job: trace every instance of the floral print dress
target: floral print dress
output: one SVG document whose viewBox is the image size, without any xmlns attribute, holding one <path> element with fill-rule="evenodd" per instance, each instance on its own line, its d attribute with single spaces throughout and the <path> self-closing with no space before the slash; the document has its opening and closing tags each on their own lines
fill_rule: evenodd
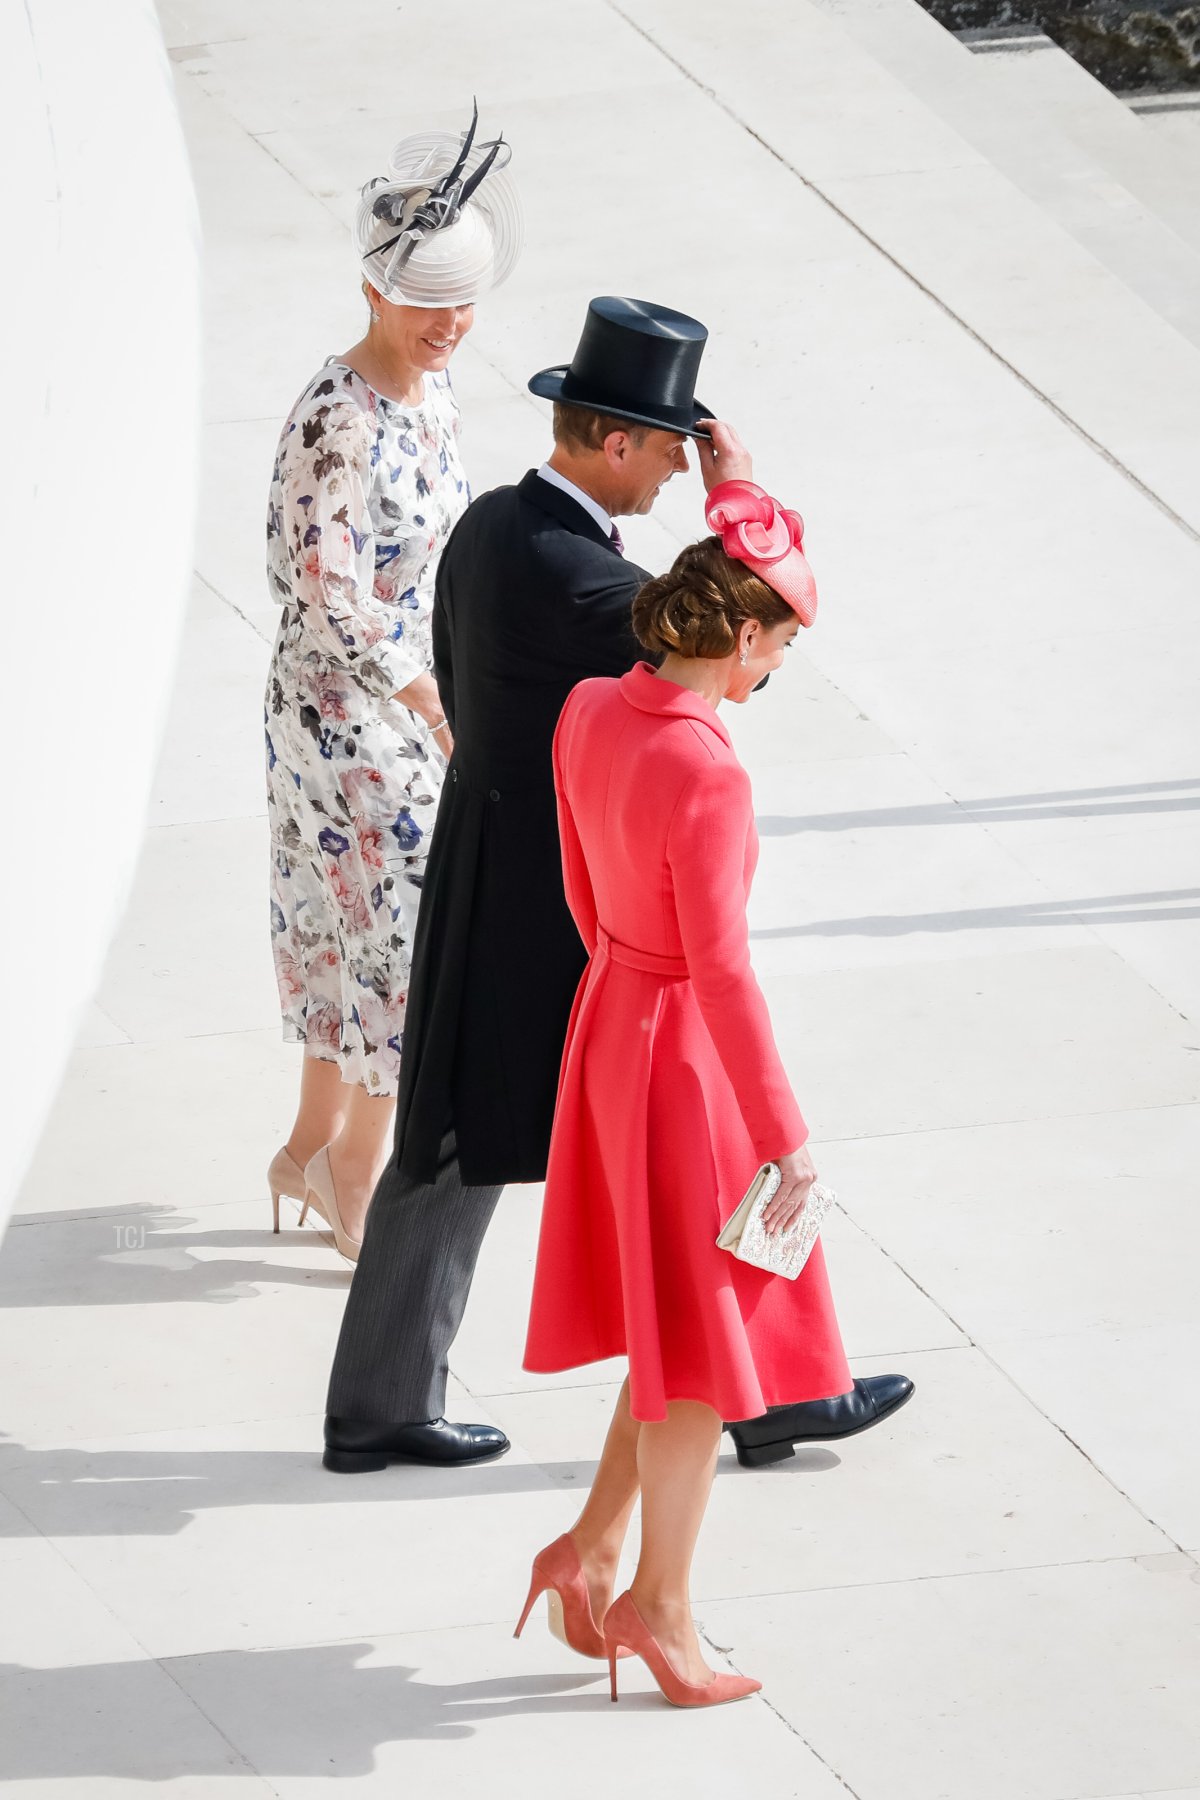
<svg viewBox="0 0 1200 1800">
<path fill-rule="evenodd" d="M 396 1094 L 415 919 L 445 764 L 426 725 L 391 697 L 432 666 L 431 621 L 435 572 L 441 550 L 470 497 L 458 450 L 459 416 L 447 374 L 425 375 L 423 401 L 410 407 L 381 396 L 347 365 L 332 360 L 305 388 L 283 427 L 271 483 L 267 527 L 269 581 L 283 611 L 266 687 L 266 737 L 273 949 L 286 1040 L 304 1042 L 309 1054 L 340 1063 L 342 1078 L 378 1095 Z"/>
</svg>

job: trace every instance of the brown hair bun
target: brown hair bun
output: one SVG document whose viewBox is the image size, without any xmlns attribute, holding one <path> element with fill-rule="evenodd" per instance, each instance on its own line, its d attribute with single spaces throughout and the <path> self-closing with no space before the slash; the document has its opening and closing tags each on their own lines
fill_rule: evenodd
<svg viewBox="0 0 1200 1800">
<path fill-rule="evenodd" d="M 688 658 L 722 659 L 735 651 L 740 625 L 752 618 L 767 627 L 778 626 L 794 616 L 792 609 L 763 580 L 738 561 L 727 556 L 718 537 L 712 536 L 684 547 L 667 573 L 650 580 L 640 589 L 633 603 L 632 625 L 639 642 L 654 655 L 673 653 Z"/>
</svg>

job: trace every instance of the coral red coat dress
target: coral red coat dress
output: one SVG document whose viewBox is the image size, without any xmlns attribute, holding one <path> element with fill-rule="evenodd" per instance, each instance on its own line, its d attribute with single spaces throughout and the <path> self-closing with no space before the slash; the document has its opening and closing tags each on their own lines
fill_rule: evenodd
<svg viewBox="0 0 1200 1800">
<path fill-rule="evenodd" d="M 641 1421 L 662 1421 L 669 1400 L 707 1402 L 727 1421 L 757 1416 L 773 1405 L 840 1394 L 852 1388 L 819 1244 L 796 1282 L 756 1270 L 716 1248 L 715 1238 L 762 1162 L 797 1149 L 808 1135 L 774 1043 L 767 1010 L 749 962 L 746 900 L 758 853 L 750 786 L 719 716 L 705 701 L 642 664 L 620 679 L 586 680 L 571 693 L 557 729 L 554 754 L 567 900 L 590 955 L 572 1015 L 560 1078 L 524 1367 L 545 1373 L 627 1354 L 632 1414 Z"/>
</svg>

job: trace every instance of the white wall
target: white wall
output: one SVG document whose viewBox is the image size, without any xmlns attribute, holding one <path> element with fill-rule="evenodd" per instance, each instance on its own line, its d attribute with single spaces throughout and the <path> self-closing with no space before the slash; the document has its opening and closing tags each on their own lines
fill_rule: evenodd
<svg viewBox="0 0 1200 1800">
<path fill-rule="evenodd" d="M 199 400 L 199 239 L 195 203 L 166 54 L 150 0 L 23 0 L 0 9 L 0 238 L 4 249 L 0 304 L 4 381 L 0 460 L 3 573 L 0 579 L 0 969 L 2 1108 L 0 1127 L 0 1228 L 37 1139 L 131 883 L 172 678 L 191 558 Z"/>
</svg>

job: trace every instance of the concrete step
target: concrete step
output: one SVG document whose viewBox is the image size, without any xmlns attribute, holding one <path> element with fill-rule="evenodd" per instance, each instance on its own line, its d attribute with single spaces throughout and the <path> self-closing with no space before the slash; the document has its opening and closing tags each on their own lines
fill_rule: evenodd
<svg viewBox="0 0 1200 1800">
<path fill-rule="evenodd" d="M 1194 538 L 1200 538 L 1200 350 L 1068 232 L 883 63 L 848 24 L 807 0 L 780 9 L 769 0 L 742 0 L 736 34 L 719 0 L 637 0 L 637 27 L 701 88 L 721 95 L 721 104 L 847 221 L 1155 499 Z M 980 62 L 933 26 L 939 46 L 969 69 Z"/>
<path fill-rule="evenodd" d="M 1171 105 L 1159 103 L 1169 97 L 1157 97 L 1136 108 L 1144 128 L 1166 153 L 1179 163 L 1200 166 L 1200 91 L 1184 97 L 1173 97 L 1178 103 Z"/>
<path fill-rule="evenodd" d="M 1200 154 L 1179 157 L 1146 124 L 1140 108 L 1131 107 L 1093 78 L 1059 47 L 1050 44 L 1025 55 L 1018 51 L 979 58 L 997 86 L 1023 118 L 1032 110 L 1044 111 L 1071 140 L 1143 204 L 1190 243 L 1200 250 Z"/>
<path fill-rule="evenodd" d="M 1093 120 L 1088 138 L 1121 147 L 1129 136 L 1145 139 L 1150 148 L 1137 166 L 1174 162 L 1140 120 L 1038 32 L 972 34 L 973 47 L 945 30 L 914 0 L 813 0 L 863 48 L 1177 330 L 1200 348 L 1200 243 L 1187 240 L 1069 128 L 1090 112 L 1073 79 L 1063 77 L 1062 62 L 1101 98 L 1096 113 L 1102 122 L 1110 109 L 1116 118 L 1107 137 Z"/>
</svg>

